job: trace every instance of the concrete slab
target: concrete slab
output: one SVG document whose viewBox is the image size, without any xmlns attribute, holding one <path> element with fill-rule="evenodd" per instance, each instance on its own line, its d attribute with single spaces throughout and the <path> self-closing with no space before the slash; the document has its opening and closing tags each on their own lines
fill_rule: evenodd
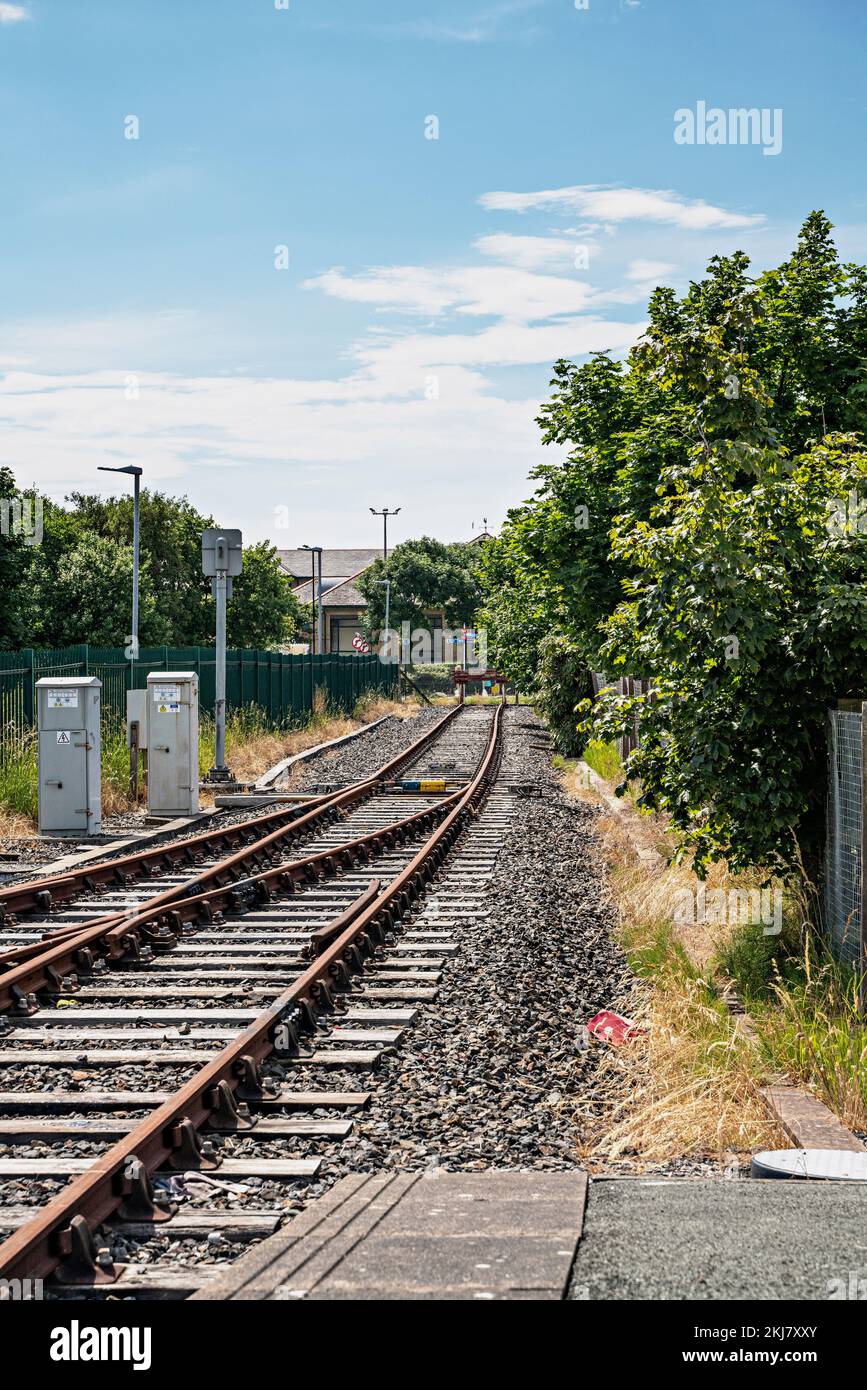
<svg viewBox="0 0 867 1390">
<path fill-rule="evenodd" d="M 780 1121 L 784 1130 L 798 1147 L 828 1149 L 865 1153 L 865 1145 L 817 1098 L 795 1087 L 785 1086 L 776 1086 L 765 1089 L 763 1095 L 768 1105 Z"/>
<path fill-rule="evenodd" d="M 856 1296 L 846 1293 L 852 1278 L 867 1290 L 867 1185 L 860 1183 L 732 1179 L 659 1179 L 649 1178 L 595 1180 L 591 1184 L 582 1240 L 574 1266 L 570 1298 L 584 1300 L 763 1300 L 830 1300 Z"/>
<path fill-rule="evenodd" d="M 564 1298 L 581 1230 L 588 1178 L 576 1169 L 570 1172 L 396 1173 L 384 1175 L 356 1175 L 343 1179 L 285 1228 L 244 1255 L 221 1277 L 194 1296 L 206 1300 L 402 1300 L 555 1301 Z"/>
</svg>

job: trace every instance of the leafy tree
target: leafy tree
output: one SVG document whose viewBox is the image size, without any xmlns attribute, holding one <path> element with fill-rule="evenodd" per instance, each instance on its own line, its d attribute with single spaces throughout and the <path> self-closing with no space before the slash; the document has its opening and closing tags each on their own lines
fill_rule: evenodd
<svg viewBox="0 0 867 1390">
<path fill-rule="evenodd" d="M 824 779 L 824 712 L 832 698 L 861 692 L 867 609 L 862 598 L 864 445 L 867 344 L 867 270 L 840 262 L 825 214 L 810 214 L 793 253 L 780 267 L 751 278 L 747 255 L 717 256 L 681 299 L 664 287 L 650 298 L 648 331 L 623 364 L 599 354 L 581 366 L 559 362 L 540 419 L 544 440 L 567 448 L 567 460 L 536 468 L 537 495 L 510 515 L 486 583 L 485 603 L 513 663 L 521 665 L 514 638 L 526 613 L 538 614 L 567 651 L 594 669 L 654 680 L 653 701 L 639 701 L 642 745 L 630 758 L 626 775 L 641 778 L 643 803 L 666 810 L 701 869 L 711 858 L 726 855 L 733 865 L 793 862 L 796 835 L 816 860 Z M 568 680 L 536 640 L 528 658 L 551 719 L 568 736 L 578 719 L 604 737 L 625 730 L 635 713 L 634 702 L 609 692 L 590 709 L 582 705 L 584 674 L 580 662 Z"/>
<path fill-rule="evenodd" d="M 427 537 L 407 542 L 395 547 L 386 563 L 379 558 L 360 576 L 357 585 L 368 603 L 367 630 L 371 635 L 384 627 L 386 590 L 381 581 L 387 577 L 391 581 L 390 598 L 390 626 L 398 629 L 403 621 L 409 621 L 412 627 L 427 628 L 431 611 L 443 610 L 446 626 L 454 627 L 472 620 L 479 604 L 481 592 L 478 574 L 481 548 L 460 544 L 446 544 Z"/>
<path fill-rule="evenodd" d="M 140 499 L 140 549 L 142 560 L 148 560 L 149 590 L 155 599 L 152 626 L 140 621 L 141 644 L 202 645 L 212 640 L 214 619 L 210 583 L 201 573 L 201 535 L 203 530 L 217 524 L 212 517 L 199 513 L 184 496 L 177 499 L 143 488 Z M 129 545 L 133 529 L 133 498 L 129 495 L 108 498 L 73 493 L 67 500 L 74 504 L 74 514 L 81 527 L 118 545 Z"/>
<path fill-rule="evenodd" d="M 26 644 L 26 623 L 22 610 L 22 602 L 32 561 L 31 547 L 19 526 L 25 515 L 15 510 L 22 506 L 23 495 L 17 488 L 13 474 L 8 468 L 0 467 L 0 499 L 2 527 L 0 531 L 0 647 L 13 648 Z"/>
<path fill-rule="evenodd" d="M 62 554 L 49 583 L 42 582 L 38 597 L 42 630 L 49 634 L 52 646 L 87 642 L 97 646 L 125 646 L 130 629 L 133 561 L 132 545 L 120 546 L 103 537 L 87 535 Z M 140 631 L 144 632 L 152 624 L 154 599 L 148 583 L 148 567 L 146 561 L 142 569 L 140 592 Z M 43 567 L 39 575 L 43 581 L 47 572 Z"/>
<path fill-rule="evenodd" d="M 281 570 L 276 549 L 266 541 L 245 547 L 242 574 L 234 580 L 233 595 L 227 607 L 227 641 L 233 647 L 268 648 L 290 641 L 301 626 L 303 618 L 302 608 L 293 595 L 285 573 Z"/>
</svg>

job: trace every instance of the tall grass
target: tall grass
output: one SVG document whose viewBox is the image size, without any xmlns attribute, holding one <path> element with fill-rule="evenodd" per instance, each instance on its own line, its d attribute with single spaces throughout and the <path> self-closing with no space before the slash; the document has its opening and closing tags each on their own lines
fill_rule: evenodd
<svg viewBox="0 0 867 1390">
<path fill-rule="evenodd" d="M 598 740 L 590 740 L 583 752 L 583 759 L 597 775 L 609 782 L 616 783 L 622 782 L 623 770 L 617 750 L 616 742 L 605 742 Z"/>
<path fill-rule="evenodd" d="M 756 1020 L 762 1040 L 774 1064 L 806 1082 L 846 1125 L 859 1130 L 867 1129 L 867 1023 L 860 999 L 862 982 L 854 969 L 835 960 L 824 945 L 807 936 L 799 963 L 801 978 L 785 980 L 779 976 L 773 983 L 774 1006 L 755 1011 Z"/>
</svg>

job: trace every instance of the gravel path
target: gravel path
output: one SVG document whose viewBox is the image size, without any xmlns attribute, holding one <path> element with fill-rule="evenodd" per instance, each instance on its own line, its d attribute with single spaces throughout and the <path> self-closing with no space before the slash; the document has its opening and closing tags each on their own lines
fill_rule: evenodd
<svg viewBox="0 0 867 1390">
<path fill-rule="evenodd" d="M 531 710 L 508 710 L 501 782 L 535 782 L 541 795 L 518 796 L 515 818 L 503 841 L 499 863 L 507 868 L 491 884 L 485 919 L 462 919 L 453 933 L 460 950 L 446 969 L 436 1003 L 426 1006 L 398 1049 L 388 1049 L 374 1074 L 328 1073 L 330 1086 L 364 1086 L 374 1092 L 369 1109 L 357 1117 L 354 1133 L 322 1168 L 326 1178 L 380 1167 L 478 1169 L 489 1167 L 563 1168 L 576 1165 L 576 1107 L 590 1116 L 604 1111 L 613 1102 L 612 1082 L 597 1075 L 598 1044 L 586 1042 L 583 1025 L 601 1006 L 629 1008 L 634 981 L 611 932 L 616 919 L 602 883 L 592 807 L 567 800 L 550 765 L 540 726 Z M 322 1074 L 303 1069 L 297 1073 L 297 1085 L 321 1084 Z"/>
<path fill-rule="evenodd" d="M 448 710 L 424 706 L 410 719 L 391 718 L 365 735 L 322 753 L 311 759 L 293 765 L 288 778 L 282 785 L 294 790 L 305 790 L 316 787 L 320 782 L 349 782 L 362 779 L 396 756 L 410 743 L 421 737 L 444 718 Z"/>
</svg>

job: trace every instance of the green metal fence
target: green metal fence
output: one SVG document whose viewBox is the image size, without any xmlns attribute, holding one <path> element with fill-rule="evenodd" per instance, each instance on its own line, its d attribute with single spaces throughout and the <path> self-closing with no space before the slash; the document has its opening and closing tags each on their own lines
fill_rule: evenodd
<svg viewBox="0 0 867 1390">
<path fill-rule="evenodd" d="M 199 675 L 201 711 L 212 713 L 215 699 L 215 649 L 203 647 L 142 647 L 135 663 L 125 659 L 122 648 L 101 648 L 85 644 L 52 650 L 0 651 L 0 758 L 28 738 L 35 721 L 35 682 L 43 676 L 97 675 L 102 682 L 103 718 L 125 720 L 125 691 L 144 687 L 150 671 L 195 671 Z M 275 729 L 303 723 L 313 710 L 315 691 L 322 690 L 329 708 L 349 713 L 361 695 L 369 692 L 393 695 L 397 681 L 397 666 L 381 664 L 378 657 L 346 654 L 294 655 L 265 650 L 231 649 L 227 652 L 227 705 L 230 710 L 255 706 Z"/>
</svg>

